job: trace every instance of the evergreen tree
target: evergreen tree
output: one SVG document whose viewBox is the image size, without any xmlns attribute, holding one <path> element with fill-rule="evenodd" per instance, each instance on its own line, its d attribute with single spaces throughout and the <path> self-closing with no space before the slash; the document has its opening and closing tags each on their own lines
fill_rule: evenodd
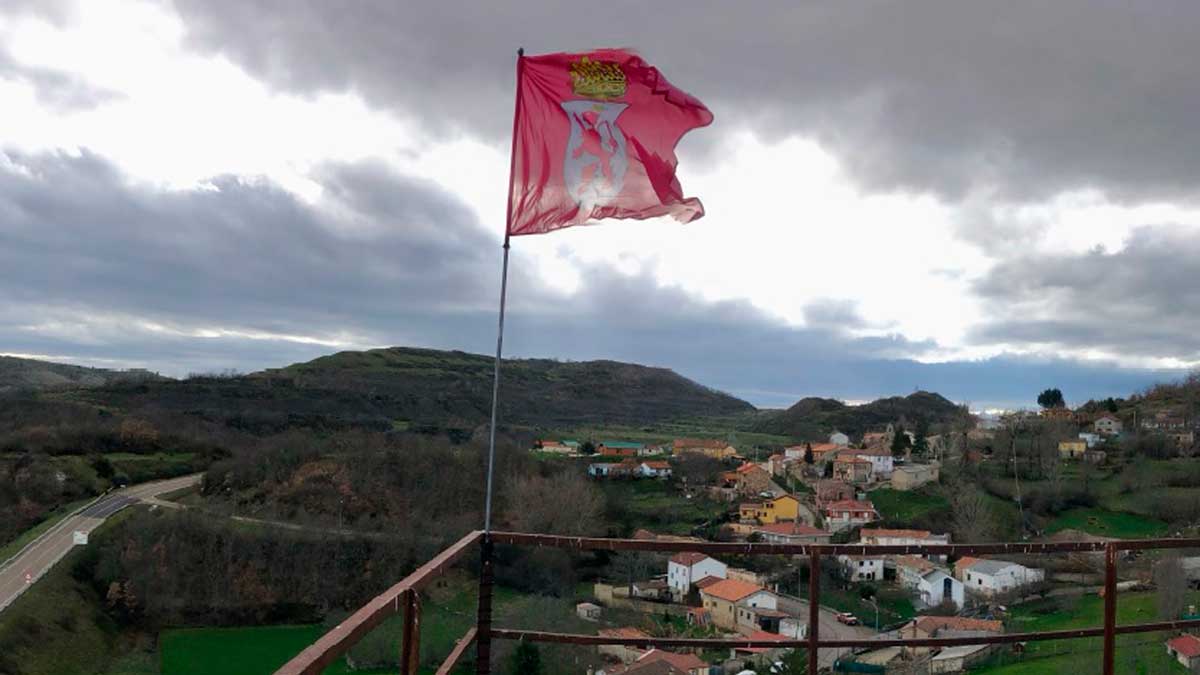
<svg viewBox="0 0 1200 675">
<path fill-rule="evenodd" d="M 927 437 L 928 429 L 928 423 L 922 418 L 918 420 L 915 430 L 915 439 L 912 446 L 914 453 L 923 456 L 927 454 L 929 450 L 929 446 Z"/>
<path fill-rule="evenodd" d="M 895 430 L 890 449 L 894 456 L 899 456 L 904 454 L 906 450 L 911 447 L 911 442 L 903 427 L 897 425 Z"/>
<path fill-rule="evenodd" d="M 1056 388 L 1051 388 L 1045 390 L 1038 395 L 1037 400 L 1038 404 L 1045 409 L 1058 408 L 1065 407 L 1065 399 L 1060 389 Z"/>
<path fill-rule="evenodd" d="M 803 459 L 806 464 L 811 465 L 814 463 L 814 456 L 812 448 L 811 443 L 805 443 L 805 450 Z"/>
<path fill-rule="evenodd" d="M 540 659 L 540 652 L 537 646 L 531 642 L 521 641 L 516 648 L 510 658 L 509 674 L 514 675 L 543 675 L 543 666 Z"/>
</svg>

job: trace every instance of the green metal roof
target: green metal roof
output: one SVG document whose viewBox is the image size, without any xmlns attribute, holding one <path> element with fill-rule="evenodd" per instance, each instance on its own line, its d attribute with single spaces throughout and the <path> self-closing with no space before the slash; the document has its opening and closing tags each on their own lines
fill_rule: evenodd
<svg viewBox="0 0 1200 675">
<path fill-rule="evenodd" d="M 644 444 L 640 443 L 619 441 L 603 441 L 599 444 L 606 447 L 611 448 L 640 449 L 644 447 Z"/>
</svg>

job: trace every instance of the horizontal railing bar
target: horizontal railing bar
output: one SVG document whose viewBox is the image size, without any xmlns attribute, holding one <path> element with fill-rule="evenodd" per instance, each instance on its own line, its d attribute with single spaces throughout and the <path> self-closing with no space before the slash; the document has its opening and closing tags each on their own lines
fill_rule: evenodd
<svg viewBox="0 0 1200 675">
<path fill-rule="evenodd" d="M 407 577 L 377 596 L 277 670 L 275 675 L 316 675 L 347 651 L 367 633 L 378 625 L 386 618 L 399 610 L 401 595 L 410 590 L 419 590 L 470 550 L 482 537 L 482 531 L 473 531 L 423 565 Z"/>
<path fill-rule="evenodd" d="M 459 662 L 466 651 L 474 641 L 476 636 L 476 627 L 472 626 L 458 641 L 451 652 L 435 672 L 435 675 L 449 675 L 454 668 Z"/>
<path fill-rule="evenodd" d="M 618 645 L 640 647 L 743 648 L 792 648 L 809 647 L 808 639 L 759 640 L 732 638 L 624 638 L 515 629 L 492 629 L 492 638 L 575 644 L 580 645 Z M 902 638 L 831 640 L 818 640 L 818 648 L 883 647 L 901 646 L 944 647 L 1085 638 L 1103 636 L 1104 628 L 1100 626 L 1079 629 L 942 638 Z M 1117 634 L 1129 634 L 1193 628 L 1200 627 L 1200 619 L 1125 625 L 1117 626 Z"/>
<path fill-rule="evenodd" d="M 1200 548 L 1200 539 L 1156 539 L 1084 542 L 1032 542 L 1008 543 L 898 545 L 828 544 L 794 544 L 676 541 L 603 538 L 505 532 L 492 532 L 492 540 L 497 543 L 527 546 L 541 546 L 582 550 L 637 550 L 667 552 L 695 552 L 731 555 L 809 555 L 814 549 L 822 555 L 918 554 L 925 555 L 1003 554 L 1037 554 L 1071 552 L 1101 552 L 1111 543 L 1119 550 L 1136 550 L 1162 548 Z"/>
</svg>

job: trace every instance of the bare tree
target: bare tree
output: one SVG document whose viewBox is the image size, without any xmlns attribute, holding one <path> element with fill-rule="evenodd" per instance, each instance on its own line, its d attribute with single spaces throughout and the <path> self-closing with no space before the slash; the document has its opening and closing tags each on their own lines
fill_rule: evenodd
<svg viewBox="0 0 1200 675">
<path fill-rule="evenodd" d="M 992 512 L 985 496 L 979 488 L 966 482 L 960 482 L 949 490 L 948 497 L 953 514 L 952 525 L 953 534 L 956 541 L 964 543 L 972 543 L 990 540 L 994 534 L 995 525 Z"/>
<path fill-rule="evenodd" d="M 1170 620 L 1179 618 L 1184 607 L 1187 584 L 1186 575 L 1178 554 L 1172 552 L 1155 564 L 1153 574 L 1154 581 L 1157 589 L 1156 598 L 1159 619 Z"/>
<path fill-rule="evenodd" d="M 518 477 L 509 489 L 507 516 L 512 527 L 518 531 L 536 533 L 574 535 L 590 535 L 600 533 L 603 528 L 604 498 L 601 492 L 581 475 L 564 471 L 548 477 L 529 475 Z"/>
</svg>

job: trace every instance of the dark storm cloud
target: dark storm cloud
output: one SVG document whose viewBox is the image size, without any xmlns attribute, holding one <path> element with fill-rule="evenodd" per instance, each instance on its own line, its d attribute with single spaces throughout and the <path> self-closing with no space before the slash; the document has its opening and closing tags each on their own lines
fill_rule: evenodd
<svg viewBox="0 0 1200 675">
<path fill-rule="evenodd" d="M 693 148 L 745 123 L 768 133 L 796 132 L 817 137 L 845 161 L 856 178 L 876 188 L 928 189 L 954 198 L 972 192 L 1014 199 L 1039 198 L 1065 189 L 1097 187 L 1120 199 L 1195 197 L 1200 178 L 1200 137 L 1193 132 L 1195 111 L 1200 108 L 1200 4 L 1187 0 L 1138 3 L 1084 0 L 969 3 L 956 0 L 819 3 L 636 2 L 627 0 L 591 3 L 419 2 L 366 1 L 353 3 L 271 0 L 175 0 L 195 47 L 224 54 L 277 87 L 299 91 L 356 89 L 377 105 L 418 116 L 444 131 L 460 128 L 500 140 L 507 132 L 511 110 L 514 49 L 520 44 L 535 52 L 627 45 L 638 47 L 677 83 L 701 97 L 718 113 L 719 126 L 685 142 Z"/>
<path fill-rule="evenodd" d="M 1200 259 L 1200 229 L 1193 227 L 1159 226 L 1136 228 L 1122 249 L 1111 254 L 1100 248 L 1081 255 L 1019 256 L 996 267 L 976 285 L 976 291 L 986 302 L 991 319 L 976 330 L 972 338 L 984 344 L 1015 343 L 1073 349 L 1095 349 L 1130 357 L 1156 357 L 1200 361 L 1200 273 L 1195 262 Z"/>
<path fill-rule="evenodd" d="M 327 166 L 316 175 L 326 194 L 319 209 L 268 183 L 218 177 L 204 190 L 162 191 L 134 184 L 95 155 L 20 155 L 0 155 L 0 297 L 0 352 L 47 354 L 87 363 L 136 365 L 174 374 L 231 368 L 246 371 L 312 358 L 337 348 L 282 338 L 288 335 L 330 341 L 347 334 L 355 346 L 402 344 L 489 352 L 493 345 L 500 244 L 459 200 L 434 186 L 371 163 Z M 768 405 L 784 405 L 811 393 L 858 399 L 934 386 L 956 399 L 1024 401 L 1043 365 L 1026 363 L 924 365 L 895 358 L 935 347 L 898 338 L 850 339 L 837 324 L 857 317 L 848 306 L 817 307 L 812 315 L 829 321 L 801 330 L 776 322 L 745 302 L 706 302 L 645 276 L 630 276 L 602 267 L 580 267 L 582 292 L 564 296 L 546 288 L 530 270 L 535 268 L 515 246 L 510 284 L 513 299 L 506 344 L 512 355 L 619 359 L 669 367 L 700 381 Z M 1137 371 L 1128 376 L 1144 384 L 1148 375 Z"/>
</svg>

